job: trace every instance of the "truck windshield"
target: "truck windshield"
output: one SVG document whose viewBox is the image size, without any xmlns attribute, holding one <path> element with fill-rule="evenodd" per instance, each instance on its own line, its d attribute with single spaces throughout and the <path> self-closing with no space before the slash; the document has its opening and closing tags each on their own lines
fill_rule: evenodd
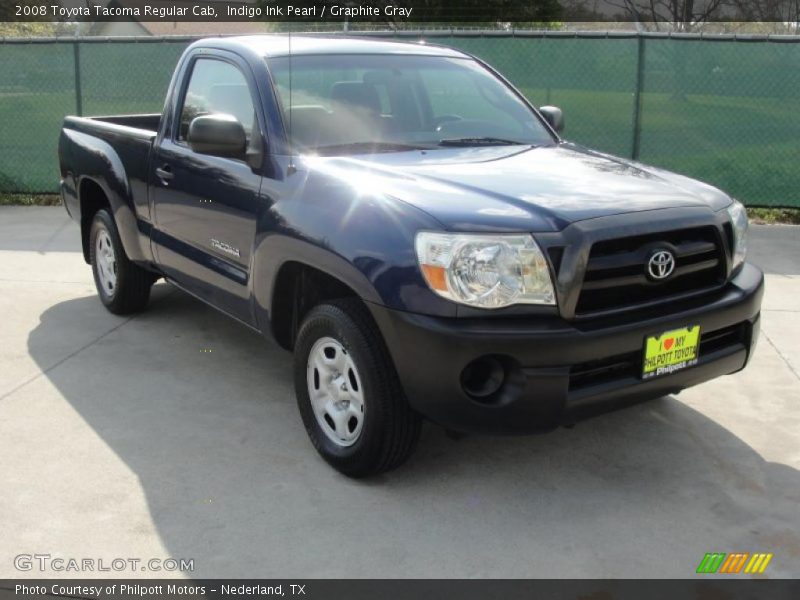
<svg viewBox="0 0 800 600">
<path fill-rule="evenodd" d="M 336 155 L 460 146 L 512 145 L 550 145 L 555 140 L 537 117 L 512 90 L 477 62 L 467 58 L 401 55 L 302 55 L 289 57 L 272 58 L 268 61 L 283 113 L 285 127 L 295 152 Z"/>
</svg>

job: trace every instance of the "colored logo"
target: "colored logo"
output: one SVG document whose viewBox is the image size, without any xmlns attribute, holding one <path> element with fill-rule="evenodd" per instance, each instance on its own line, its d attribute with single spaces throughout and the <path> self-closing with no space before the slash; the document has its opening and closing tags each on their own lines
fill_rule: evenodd
<svg viewBox="0 0 800 600">
<path fill-rule="evenodd" d="M 654 280 L 661 280 L 665 279 L 671 275 L 675 267 L 675 259 L 673 254 L 667 250 L 659 250 L 652 254 L 647 265 L 647 270 L 650 277 Z"/>
<path fill-rule="evenodd" d="M 773 556 L 773 553 L 706 553 L 703 559 L 697 569 L 695 573 L 704 574 L 737 574 L 741 573 L 750 574 L 759 574 L 764 573 Z"/>
</svg>

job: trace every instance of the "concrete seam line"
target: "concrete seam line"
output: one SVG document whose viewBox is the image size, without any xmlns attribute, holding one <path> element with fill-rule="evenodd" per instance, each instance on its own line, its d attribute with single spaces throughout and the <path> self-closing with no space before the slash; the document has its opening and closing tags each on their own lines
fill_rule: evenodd
<svg viewBox="0 0 800 600">
<path fill-rule="evenodd" d="M 72 223 L 72 219 L 64 219 L 61 224 L 49 237 L 45 242 L 43 242 L 38 251 L 39 254 L 46 254 L 46 249 L 65 228 Z"/>
<path fill-rule="evenodd" d="M 775 350 L 776 352 L 796 378 L 800 381 L 800 375 L 794 368 L 785 356 L 780 350 L 772 341 L 770 338 L 762 328 L 761 333 L 768 342 Z"/>
<path fill-rule="evenodd" d="M 57 367 L 61 364 L 94 344 L 101 339 L 105 337 L 124 325 L 135 317 L 130 317 L 126 320 L 92 340 L 83 346 L 77 349 L 50 366 L 29 378 L 1 396 L 0 401 L 4 400 L 9 396 Z"/>
<path fill-rule="evenodd" d="M 28 280 L 20 279 L 22 280 L 14 279 L 0 278 L 0 283 L 38 283 L 53 284 L 57 285 L 62 284 L 84 284 L 91 285 L 91 281 L 62 281 L 40 280 Z"/>
<path fill-rule="evenodd" d="M 45 369 L 19 384 L 7 392 L 0 396 L 0 402 L 4 400 L 13 394 L 42 376 L 45 375 L 71 358 L 75 356 L 136 318 L 137 315 L 133 315 L 117 325 L 64 357 Z M 178 291 L 174 290 L 165 295 L 162 299 L 170 296 Z"/>
</svg>

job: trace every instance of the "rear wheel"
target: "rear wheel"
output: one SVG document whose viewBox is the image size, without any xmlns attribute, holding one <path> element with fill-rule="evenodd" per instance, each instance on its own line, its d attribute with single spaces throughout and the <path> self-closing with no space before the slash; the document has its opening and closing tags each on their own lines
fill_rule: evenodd
<svg viewBox="0 0 800 600">
<path fill-rule="evenodd" d="M 390 470 L 402 464 L 412 453 L 419 438 L 421 419 L 409 406 L 381 336 L 366 308 L 358 300 L 346 299 L 323 304 L 311 310 L 301 326 L 295 347 L 295 385 L 298 404 L 308 434 L 315 448 L 328 463 L 344 474 L 353 477 L 366 477 Z"/>
<path fill-rule="evenodd" d="M 90 261 L 98 294 L 105 307 L 114 314 L 128 314 L 142 311 L 147 305 L 152 285 L 154 281 L 154 275 L 130 261 L 124 251 L 116 225 L 108 210 L 102 209 L 95 214 L 90 230 L 89 238 Z"/>
</svg>

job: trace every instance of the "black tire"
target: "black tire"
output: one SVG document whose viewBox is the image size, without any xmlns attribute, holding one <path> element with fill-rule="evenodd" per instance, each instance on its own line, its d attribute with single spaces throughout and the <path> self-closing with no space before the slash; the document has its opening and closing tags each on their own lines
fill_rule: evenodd
<svg viewBox="0 0 800 600">
<path fill-rule="evenodd" d="M 311 310 L 300 327 L 294 351 L 295 390 L 299 408 L 306 430 L 315 448 L 326 461 L 341 473 L 354 478 L 373 476 L 398 467 L 413 453 L 419 438 L 422 419 L 410 408 L 381 335 L 366 307 L 356 299 L 343 299 L 320 305 Z M 310 397 L 308 380 L 309 356 L 316 343 L 325 338 L 331 338 L 339 342 L 347 352 L 357 368 L 363 395 L 364 417 L 359 436 L 352 445 L 343 447 L 331 440 L 322 428 L 314 412 Z"/>
<path fill-rule="evenodd" d="M 152 285 L 155 280 L 154 274 L 138 266 L 130 261 L 124 251 L 115 221 L 108 210 L 102 208 L 94 215 L 89 234 L 89 245 L 90 261 L 98 294 L 103 304 L 110 312 L 120 315 L 130 314 L 142 311 L 147 306 Z M 103 282 L 98 263 L 97 237 L 106 233 L 113 249 L 115 281 L 113 288 Z"/>
</svg>

